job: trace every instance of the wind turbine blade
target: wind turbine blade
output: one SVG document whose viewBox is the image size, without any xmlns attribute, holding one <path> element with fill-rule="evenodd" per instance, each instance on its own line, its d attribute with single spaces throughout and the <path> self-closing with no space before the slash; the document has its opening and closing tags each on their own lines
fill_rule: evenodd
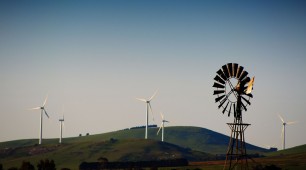
<svg viewBox="0 0 306 170">
<path fill-rule="evenodd" d="M 158 88 L 153 95 L 152 95 L 148 101 L 151 101 L 156 95 L 158 91 Z"/>
<path fill-rule="evenodd" d="M 285 124 L 290 125 L 297 123 L 298 122 L 294 121 L 292 122 L 288 122 Z"/>
<path fill-rule="evenodd" d="M 42 108 L 40 107 L 37 107 L 28 109 L 29 110 L 38 110 Z"/>
<path fill-rule="evenodd" d="M 47 110 L 43 109 L 44 111 L 44 112 L 49 119 L 49 116 L 46 111 Z"/>
<path fill-rule="evenodd" d="M 152 108 L 150 102 L 148 104 L 152 115 L 153 123 L 154 121 L 154 116 Z"/>
<path fill-rule="evenodd" d="M 164 115 L 161 113 L 163 112 L 160 113 L 162 120 L 164 120 Z"/>
<path fill-rule="evenodd" d="M 140 101 L 147 102 L 147 100 L 146 99 L 136 98 L 136 99 Z"/>
<path fill-rule="evenodd" d="M 278 115 L 280 119 L 282 122 L 283 123 L 285 123 L 283 118 L 281 117 L 283 116 Z"/>
<path fill-rule="evenodd" d="M 43 108 L 45 106 L 48 98 L 48 93 L 43 104 Z"/>
<path fill-rule="evenodd" d="M 162 127 L 162 125 L 161 123 L 159 130 L 158 129 L 157 135 L 158 135 Z"/>
</svg>

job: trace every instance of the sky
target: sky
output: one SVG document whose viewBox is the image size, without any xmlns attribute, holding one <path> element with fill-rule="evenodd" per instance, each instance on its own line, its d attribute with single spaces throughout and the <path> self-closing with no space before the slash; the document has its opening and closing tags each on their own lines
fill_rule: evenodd
<svg viewBox="0 0 306 170">
<path fill-rule="evenodd" d="M 151 103 L 153 110 L 154 122 L 151 114 L 149 120 L 151 124 L 161 124 L 160 112 L 164 113 L 166 119 L 171 122 L 166 126 L 194 126 L 207 128 L 226 135 L 230 135 L 230 130 L 226 123 L 233 122 L 233 118 L 223 114 L 215 100 L 213 84 L 216 71 L 227 63 L 237 63 L 245 68 L 251 77 L 255 76 L 253 95 L 248 111 L 243 113 L 243 122 L 251 124 L 245 132 L 247 142 L 263 147 L 271 146 L 281 148 L 281 134 L 282 124 L 278 116 L 282 115 L 286 121 L 297 121 L 296 124 L 286 126 L 286 148 L 306 144 L 306 136 L 304 131 L 306 127 L 306 91 L 304 86 L 306 82 L 306 1 L 249 1 L 175 0 L 161 1 L 157 0 L 71 1 L 15 1 L 0 1 L 0 141 L 39 138 L 39 110 L 29 111 L 28 109 L 42 105 L 48 93 L 46 109 L 51 118 L 43 117 L 43 138 L 59 138 L 59 119 L 64 112 L 65 118 L 64 137 L 74 137 L 79 135 L 104 133 L 145 124 L 145 104 L 134 98 L 149 98 L 158 88 L 158 93 Z"/>
</svg>

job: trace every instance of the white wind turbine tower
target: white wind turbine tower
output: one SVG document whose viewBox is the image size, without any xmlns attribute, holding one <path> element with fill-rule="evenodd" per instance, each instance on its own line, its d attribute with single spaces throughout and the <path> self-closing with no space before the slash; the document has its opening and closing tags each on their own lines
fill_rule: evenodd
<svg viewBox="0 0 306 170">
<path fill-rule="evenodd" d="M 283 125 L 282 132 L 281 136 L 283 137 L 282 142 L 283 140 L 283 151 L 285 148 L 285 129 L 286 125 L 290 125 L 295 123 L 297 122 L 285 122 L 283 118 L 283 116 L 282 118 L 279 114 L 280 121 L 281 120 Z"/>
<path fill-rule="evenodd" d="M 148 99 L 137 98 L 135 99 L 142 101 L 146 103 L 146 122 L 145 135 L 145 139 L 147 139 L 148 135 L 148 119 L 149 115 L 148 117 L 149 111 L 149 107 L 150 109 L 153 117 L 153 113 L 152 108 L 150 103 L 153 98 L 154 98 L 157 93 L 158 90 L 156 90 L 154 94 L 147 100 Z M 153 119 L 154 121 L 154 118 Z"/>
<path fill-rule="evenodd" d="M 170 122 L 164 119 L 164 116 L 161 112 L 160 115 L 161 113 L 162 122 L 158 131 L 157 134 L 157 136 L 162 128 L 162 142 L 164 142 L 164 124 L 165 122 L 168 123 Z"/>
<path fill-rule="evenodd" d="M 64 119 L 64 113 L 62 119 L 59 119 L 60 123 L 60 135 L 59 142 L 61 145 L 62 141 L 62 130 Z"/>
<path fill-rule="evenodd" d="M 42 106 L 33 108 L 29 110 L 41 110 L 40 119 L 40 131 L 39 140 L 39 144 L 43 143 L 42 142 L 42 130 L 43 124 L 42 126 L 43 122 L 43 111 L 48 118 L 49 118 L 49 116 L 46 111 L 45 108 L 46 103 L 48 98 L 48 94 L 47 97 L 46 97 L 44 102 Z"/>
</svg>

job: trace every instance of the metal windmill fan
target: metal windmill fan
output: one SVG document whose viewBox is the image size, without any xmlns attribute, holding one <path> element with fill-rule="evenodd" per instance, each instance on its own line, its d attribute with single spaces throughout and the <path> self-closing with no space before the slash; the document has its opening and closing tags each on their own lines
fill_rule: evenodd
<svg viewBox="0 0 306 170">
<path fill-rule="evenodd" d="M 232 113 L 236 119 L 241 117 L 241 111 L 243 110 L 247 111 L 247 105 L 251 105 L 250 100 L 253 96 L 251 92 L 253 88 L 254 76 L 251 80 L 248 76 L 248 72 L 244 70 L 244 66 L 240 66 L 236 63 L 229 63 L 225 65 L 215 73 L 217 73 L 214 79 L 215 81 L 213 85 L 215 89 L 213 95 L 216 95 L 215 102 L 219 102 L 218 109 L 223 108 L 222 112 L 223 114 L 227 112 L 229 117 Z"/>
</svg>

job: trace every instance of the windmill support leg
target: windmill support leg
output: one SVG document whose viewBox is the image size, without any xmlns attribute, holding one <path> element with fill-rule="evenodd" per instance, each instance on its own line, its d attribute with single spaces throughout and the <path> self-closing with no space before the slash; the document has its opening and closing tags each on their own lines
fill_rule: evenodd
<svg viewBox="0 0 306 170">
<path fill-rule="evenodd" d="M 247 157 L 245 141 L 244 132 L 245 130 L 250 124 L 243 123 L 240 121 L 235 120 L 234 123 L 227 123 L 229 126 L 231 130 L 231 135 L 227 152 L 226 157 L 225 164 L 223 169 L 230 169 L 228 170 L 235 169 L 248 169 L 248 157 Z"/>
</svg>

